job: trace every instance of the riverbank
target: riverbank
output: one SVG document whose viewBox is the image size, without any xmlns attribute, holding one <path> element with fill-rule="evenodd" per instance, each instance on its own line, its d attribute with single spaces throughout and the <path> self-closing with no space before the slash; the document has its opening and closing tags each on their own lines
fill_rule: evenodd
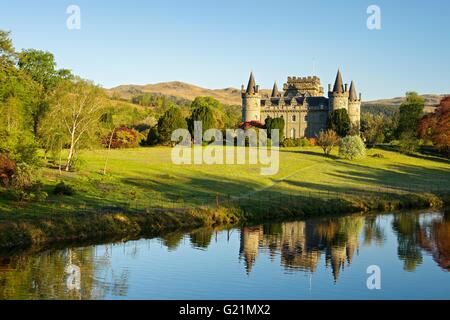
<svg viewBox="0 0 450 320">
<path fill-rule="evenodd" d="M 159 236 L 178 230 L 191 230 L 204 227 L 219 227 L 236 226 L 241 224 L 279 221 L 315 217 L 340 215 L 344 214 L 392 211 L 402 209 L 438 208 L 444 205 L 444 200 L 432 195 L 418 195 L 399 199 L 392 199 L 386 200 L 373 198 L 370 202 L 361 201 L 356 203 L 345 199 L 335 200 L 325 200 L 319 204 L 314 201 L 296 202 L 295 198 L 285 199 L 284 205 L 258 207 L 254 206 L 230 207 L 219 206 L 214 208 L 182 209 L 155 209 L 150 211 L 116 212 L 104 213 L 87 212 L 65 215 L 56 215 L 44 217 L 0 219 L 0 250 L 20 249 L 36 246 L 44 246 L 67 242 L 98 241 L 102 242 L 109 239 L 136 239 L 140 237 L 148 237 Z"/>
</svg>

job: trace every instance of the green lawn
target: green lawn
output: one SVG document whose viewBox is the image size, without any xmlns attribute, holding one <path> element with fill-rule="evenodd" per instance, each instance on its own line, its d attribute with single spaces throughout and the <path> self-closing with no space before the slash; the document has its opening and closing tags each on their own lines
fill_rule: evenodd
<svg viewBox="0 0 450 320">
<path fill-rule="evenodd" d="M 280 170 L 276 176 L 261 176 L 259 165 L 176 165 L 171 163 L 171 149 L 162 147 L 125 150 L 112 150 L 110 154 L 107 175 L 101 175 L 106 155 L 106 150 L 85 151 L 80 155 L 81 167 L 77 172 L 60 174 L 58 170 L 50 167 L 43 169 L 41 178 L 50 196 L 46 202 L 35 204 L 19 204 L 0 199 L 0 209 L 3 217 L 18 213 L 41 214 L 73 212 L 84 210 L 95 210 L 117 206 L 143 209 L 149 207 L 193 207 L 201 205 L 222 203 L 230 199 L 234 201 L 246 201 L 251 200 L 255 203 L 275 202 L 280 200 L 280 205 L 287 205 L 283 199 L 300 199 L 304 198 L 321 200 L 326 199 L 341 198 L 356 201 L 377 195 L 381 197 L 393 197 L 410 194 L 437 193 L 450 193 L 450 162 L 444 159 L 419 155 L 415 156 L 407 156 L 394 152 L 377 149 L 369 150 L 367 159 L 356 161 L 338 160 L 335 154 L 329 158 L 323 157 L 321 149 L 316 147 L 280 149 Z M 78 193 L 72 197 L 59 197 L 51 195 L 52 188 L 60 181 L 64 181 L 74 186 Z M 383 154 L 383 158 L 371 157 L 375 154 Z"/>
</svg>

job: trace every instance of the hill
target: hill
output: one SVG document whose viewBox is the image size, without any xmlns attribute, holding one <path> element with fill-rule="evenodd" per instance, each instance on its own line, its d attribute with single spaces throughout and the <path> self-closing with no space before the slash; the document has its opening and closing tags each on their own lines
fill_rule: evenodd
<svg viewBox="0 0 450 320">
<path fill-rule="evenodd" d="M 213 89 L 209 89 L 186 83 L 177 81 L 167 82 L 154 84 L 140 85 L 123 85 L 107 90 L 110 95 L 114 95 L 124 99 L 129 100 L 133 97 L 141 94 L 148 93 L 192 101 L 199 96 L 209 96 L 214 98 L 227 105 L 241 105 L 241 99 L 240 90 L 235 88 Z M 405 97 L 395 97 L 397 98 L 375 100 L 363 102 L 363 106 L 384 106 L 399 107 L 404 101 Z M 431 94 L 425 94 L 421 96 L 425 98 L 426 111 L 433 111 L 435 107 L 445 95 Z M 269 94 L 271 89 L 262 89 L 262 94 Z"/>
<path fill-rule="evenodd" d="M 405 101 L 405 97 L 397 97 L 395 98 L 387 99 L 383 99 L 371 101 L 363 102 L 363 108 L 369 109 L 372 107 L 381 106 L 385 106 L 393 108 L 394 107 L 398 107 Z M 425 112 L 434 112 L 435 108 L 440 102 L 442 98 L 447 95 L 431 94 L 425 94 L 421 95 L 425 100 Z"/>
<path fill-rule="evenodd" d="M 208 89 L 193 85 L 177 81 L 167 82 L 155 84 L 141 85 L 122 85 L 108 90 L 110 95 L 115 95 L 123 99 L 127 99 L 128 100 L 137 95 L 148 93 L 193 101 L 197 96 L 209 96 L 214 98 L 224 104 L 231 105 L 240 105 L 241 101 L 240 90 L 234 88 L 216 89 Z"/>
</svg>

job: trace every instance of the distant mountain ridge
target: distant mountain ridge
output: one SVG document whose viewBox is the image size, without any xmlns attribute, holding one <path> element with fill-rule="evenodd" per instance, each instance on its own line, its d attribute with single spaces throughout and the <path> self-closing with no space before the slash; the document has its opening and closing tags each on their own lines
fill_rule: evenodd
<svg viewBox="0 0 450 320">
<path fill-rule="evenodd" d="M 214 98 L 224 104 L 233 105 L 241 105 L 241 91 L 235 88 L 213 89 L 209 89 L 194 85 L 178 81 L 173 81 L 154 84 L 140 85 L 123 85 L 113 88 L 107 90 L 110 95 L 115 95 L 123 99 L 130 99 L 134 96 L 141 94 L 148 93 L 173 97 L 193 101 L 198 96 L 209 96 Z M 364 101 L 363 104 L 367 106 L 372 105 L 400 106 L 405 99 L 404 97 L 395 97 L 397 98 L 375 100 L 373 101 Z M 425 104 L 427 109 L 434 108 L 445 95 L 435 94 L 424 94 Z M 268 89 L 261 90 L 263 94 L 270 94 L 271 90 Z"/>
<path fill-rule="evenodd" d="M 395 98 L 387 99 L 383 99 L 371 101 L 363 102 L 363 106 L 369 106 L 382 105 L 389 106 L 398 107 L 404 102 L 406 98 L 404 97 L 397 97 Z M 436 94 L 425 94 L 420 96 L 423 97 L 425 101 L 425 111 L 428 112 L 433 112 L 435 108 L 446 95 Z"/>
<path fill-rule="evenodd" d="M 140 85 L 122 85 L 108 90 L 110 95 L 117 95 L 121 98 L 125 99 L 129 99 L 137 95 L 147 93 L 168 96 L 192 101 L 199 96 L 209 96 L 214 98 L 224 104 L 233 105 L 240 105 L 241 101 L 240 90 L 234 88 L 214 89 L 207 89 L 198 86 L 177 81 L 167 82 L 154 84 Z"/>
</svg>

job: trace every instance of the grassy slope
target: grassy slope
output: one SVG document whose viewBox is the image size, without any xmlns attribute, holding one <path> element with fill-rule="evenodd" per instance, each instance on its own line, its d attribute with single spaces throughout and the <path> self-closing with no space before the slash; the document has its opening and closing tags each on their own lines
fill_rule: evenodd
<svg viewBox="0 0 450 320">
<path fill-rule="evenodd" d="M 42 171 L 42 179 L 50 195 L 55 184 L 62 180 L 74 186 L 78 193 L 73 197 L 59 197 L 51 195 L 45 203 L 19 204 L 0 198 L 0 247 L 9 247 L 19 244 L 43 243 L 64 240 L 88 239 L 92 237 L 135 236 L 143 232 L 154 233 L 169 231 L 177 228 L 196 227 L 247 220 L 289 218 L 307 215 L 342 213 L 376 209 L 385 210 L 408 206 L 426 206 L 440 201 L 433 194 L 450 194 L 450 162 L 444 159 L 419 156 L 407 156 L 379 149 L 370 150 L 366 159 L 353 162 L 323 157 L 318 147 L 282 149 L 280 153 L 280 170 L 276 176 L 261 176 L 259 165 L 188 165 L 178 166 L 171 163 L 171 149 L 159 147 L 111 151 L 107 176 L 101 174 L 106 154 L 105 150 L 83 152 L 81 156 L 85 165 L 80 172 L 59 174 L 58 170 L 47 168 Z M 239 207 L 240 211 L 217 209 L 217 202 L 222 206 Z M 374 153 L 383 154 L 384 158 L 371 157 Z M 181 208 L 198 208 L 195 210 L 181 210 Z"/>
<path fill-rule="evenodd" d="M 413 157 L 382 150 L 370 150 L 367 159 L 352 162 L 323 157 L 319 148 L 282 149 L 280 153 L 280 170 L 276 176 L 260 176 L 259 165 L 173 165 L 170 157 L 171 149 L 159 147 L 111 151 L 107 176 L 101 174 L 105 157 L 105 150 L 84 152 L 81 157 L 84 164 L 80 172 L 59 174 L 57 170 L 46 168 L 41 174 L 50 194 L 52 186 L 62 180 L 74 185 L 78 192 L 76 197 L 60 197 L 50 196 L 49 202 L 54 202 L 55 211 L 77 210 L 86 206 L 121 206 L 128 205 L 168 207 L 173 206 L 172 201 L 178 202 L 177 206 L 194 206 L 207 203 L 215 203 L 217 193 L 221 199 L 225 197 L 250 197 L 254 199 L 270 193 L 275 197 L 280 194 L 304 195 L 312 191 L 314 196 L 319 192 L 325 193 L 332 192 L 345 193 L 349 196 L 360 197 L 369 191 L 395 194 L 413 192 L 421 193 L 426 191 L 449 188 L 450 174 L 450 162 L 446 160 L 421 156 Z M 48 203 L 15 207 L 12 203 L 0 201 L 0 212 L 22 212 L 29 211 L 47 213 Z M 381 152 L 386 158 L 375 158 L 369 155 Z"/>
</svg>

